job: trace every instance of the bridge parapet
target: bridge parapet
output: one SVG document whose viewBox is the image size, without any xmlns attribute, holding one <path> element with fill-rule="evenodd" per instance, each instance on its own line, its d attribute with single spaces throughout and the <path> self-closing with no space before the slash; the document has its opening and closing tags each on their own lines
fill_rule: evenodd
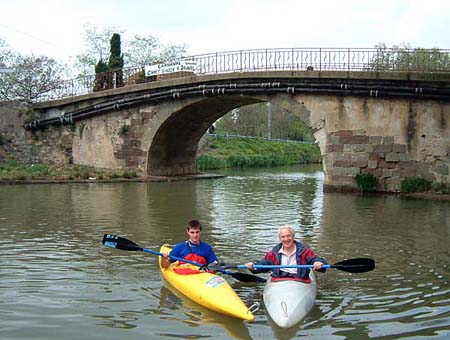
<svg viewBox="0 0 450 340">
<path fill-rule="evenodd" d="M 445 50 L 371 48 L 360 49 L 350 48 L 285 48 L 281 49 L 263 49 L 245 50 L 206 54 L 186 57 L 178 60 L 180 62 L 190 62 L 196 64 L 194 75 L 201 75 L 231 73 L 279 71 L 310 71 L 321 72 L 326 71 L 353 72 L 366 72 L 385 73 L 398 72 L 411 74 L 413 78 L 418 74 L 432 74 L 436 77 L 440 74 L 450 74 L 450 50 Z M 87 76 L 63 82 L 59 87 L 42 96 L 39 100 L 44 101 L 80 95 L 135 84 L 159 80 L 156 76 L 145 76 L 144 66 L 137 66 L 101 74 Z M 191 73 L 180 73 L 179 77 L 188 75 Z"/>
</svg>

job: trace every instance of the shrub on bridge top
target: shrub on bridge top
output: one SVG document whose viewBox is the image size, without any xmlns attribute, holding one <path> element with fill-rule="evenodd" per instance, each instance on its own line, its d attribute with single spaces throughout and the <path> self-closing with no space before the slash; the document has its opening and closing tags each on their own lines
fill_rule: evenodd
<svg viewBox="0 0 450 340">
<path fill-rule="evenodd" d="M 108 66 L 104 60 L 100 59 L 96 65 L 95 68 L 95 73 L 96 73 L 93 92 L 94 91 L 95 92 L 107 89 L 108 87 Z"/>
</svg>

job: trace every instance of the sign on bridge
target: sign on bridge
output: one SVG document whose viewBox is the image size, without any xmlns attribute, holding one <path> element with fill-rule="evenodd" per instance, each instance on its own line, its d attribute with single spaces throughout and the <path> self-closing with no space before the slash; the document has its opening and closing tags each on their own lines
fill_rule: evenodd
<svg viewBox="0 0 450 340">
<path fill-rule="evenodd" d="M 165 74 L 180 72 L 195 72 L 197 65 L 196 61 L 180 60 L 166 63 L 145 66 L 145 75 L 146 77 Z"/>
</svg>

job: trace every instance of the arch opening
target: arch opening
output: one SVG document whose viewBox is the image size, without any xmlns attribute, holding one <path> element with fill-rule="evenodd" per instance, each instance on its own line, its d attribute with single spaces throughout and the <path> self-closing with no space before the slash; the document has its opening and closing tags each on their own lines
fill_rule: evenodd
<svg viewBox="0 0 450 340">
<path fill-rule="evenodd" d="M 180 109 L 172 113 L 168 119 L 163 123 L 156 133 L 150 146 L 147 163 L 147 174 L 155 176 L 175 176 L 195 174 L 196 170 L 195 160 L 199 142 L 201 138 L 210 126 L 219 118 L 235 108 L 263 101 L 254 97 L 236 96 L 229 97 L 215 97 L 195 102 Z"/>
</svg>

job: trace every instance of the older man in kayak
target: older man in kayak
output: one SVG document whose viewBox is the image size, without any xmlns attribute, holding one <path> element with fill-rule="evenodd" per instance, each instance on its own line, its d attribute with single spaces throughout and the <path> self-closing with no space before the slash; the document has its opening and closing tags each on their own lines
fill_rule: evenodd
<svg viewBox="0 0 450 340">
<path fill-rule="evenodd" d="M 246 263 L 246 267 L 253 272 L 262 272 L 271 270 L 269 269 L 263 269 L 255 270 L 252 265 L 313 265 L 313 269 L 320 272 L 325 272 L 326 268 L 322 268 L 323 264 L 327 264 L 325 259 L 317 256 L 313 251 L 302 243 L 295 240 L 295 231 L 290 225 L 286 225 L 279 228 L 279 238 L 281 242 L 275 246 L 272 250 L 267 253 L 264 259 L 253 262 Z M 276 268 L 272 270 L 272 280 L 280 280 L 288 278 L 308 283 L 312 281 L 309 276 L 309 268 Z"/>
<path fill-rule="evenodd" d="M 191 261 L 201 264 L 205 266 L 212 263 L 217 263 L 217 257 L 212 247 L 208 243 L 201 241 L 201 235 L 202 227 L 199 221 L 195 220 L 192 220 L 188 222 L 186 229 L 189 239 L 176 245 L 169 254 L 173 256 Z M 161 264 L 162 268 L 167 268 L 171 263 L 177 261 L 171 259 L 168 253 L 163 253 Z"/>
</svg>

